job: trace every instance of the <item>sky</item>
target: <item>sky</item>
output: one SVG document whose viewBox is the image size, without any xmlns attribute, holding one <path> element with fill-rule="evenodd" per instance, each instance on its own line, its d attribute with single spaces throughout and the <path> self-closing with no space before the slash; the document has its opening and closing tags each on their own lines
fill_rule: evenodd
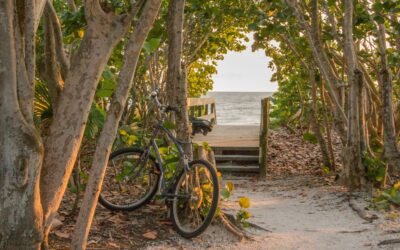
<svg viewBox="0 0 400 250">
<path fill-rule="evenodd" d="M 224 60 L 219 61 L 217 68 L 218 73 L 213 76 L 214 83 L 214 87 L 213 91 L 224 91 L 247 92 L 273 92 L 277 90 L 277 82 L 270 82 L 270 79 L 273 73 L 272 70 L 267 67 L 270 59 L 264 55 L 264 51 L 260 50 L 253 52 L 251 50 L 252 39 L 251 39 L 246 45 L 247 47 L 245 51 L 239 52 L 229 52 L 225 55 Z"/>
</svg>

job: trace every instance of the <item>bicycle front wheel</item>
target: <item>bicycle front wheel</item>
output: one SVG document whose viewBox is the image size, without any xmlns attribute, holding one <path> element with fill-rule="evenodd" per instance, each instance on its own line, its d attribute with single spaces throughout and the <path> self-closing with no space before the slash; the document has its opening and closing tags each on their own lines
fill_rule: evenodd
<svg viewBox="0 0 400 250">
<path fill-rule="evenodd" d="M 218 179 L 216 171 L 212 165 L 209 162 L 201 160 L 195 160 L 190 163 L 190 171 L 183 171 L 175 186 L 174 191 L 175 196 L 172 203 L 172 219 L 175 230 L 182 236 L 186 238 L 191 238 L 200 235 L 211 223 L 218 206 L 219 196 L 219 190 Z"/>
<path fill-rule="evenodd" d="M 150 201 L 157 191 L 160 177 L 160 169 L 154 158 L 150 155 L 147 159 L 141 159 L 144 152 L 142 149 L 127 148 L 113 152 L 110 156 L 99 199 L 100 204 L 111 210 L 127 211 L 131 211 L 144 205 Z"/>
</svg>

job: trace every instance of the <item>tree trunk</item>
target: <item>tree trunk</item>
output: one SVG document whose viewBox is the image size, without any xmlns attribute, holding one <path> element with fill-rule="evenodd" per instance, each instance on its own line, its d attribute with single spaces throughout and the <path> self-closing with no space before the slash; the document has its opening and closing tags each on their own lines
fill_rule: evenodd
<svg viewBox="0 0 400 250">
<path fill-rule="evenodd" d="M 26 120 L 21 111 L 21 107 L 26 107 L 20 104 L 17 94 L 17 75 L 24 73 L 18 70 L 25 67 L 24 57 L 16 59 L 22 52 L 17 50 L 22 48 L 22 39 L 16 35 L 19 29 L 14 17 L 15 10 L 14 1 L 10 0 L 0 1 L 0 35 L 1 39 L 0 48 L 0 143 L 0 216 L 1 220 L 0 227 L 0 249 L 39 249 L 42 241 L 42 234 L 43 218 L 39 190 L 39 177 L 43 156 L 43 148 L 40 136 L 30 122 Z M 25 82 L 18 82 L 19 86 L 31 84 L 27 77 Z"/>
<path fill-rule="evenodd" d="M 87 0 L 85 3 L 85 12 L 88 25 L 85 35 L 77 51 L 71 58 L 71 66 L 66 79 L 64 88 L 60 96 L 54 114 L 48 138 L 46 140 L 44 161 L 41 176 L 41 191 L 42 203 L 44 211 L 45 227 L 45 239 L 50 229 L 52 220 L 58 209 L 65 191 L 76 160 L 88 116 L 98 82 L 102 72 L 113 49 L 127 31 L 130 23 L 131 17 L 126 15 L 116 16 L 112 13 L 104 13 L 97 0 Z"/>
<path fill-rule="evenodd" d="M 345 181 L 350 190 L 361 189 L 366 188 L 365 169 L 363 165 L 362 166 L 361 136 L 360 130 L 361 118 L 360 102 L 363 85 L 363 77 L 362 72 L 358 69 L 353 37 L 353 0 L 345 0 L 345 13 L 343 26 L 344 38 L 344 51 L 346 61 L 348 66 L 347 71 L 348 80 L 350 87 L 349 99 L 348 124 L 347 143 L 344 156 L 345 158 L 344 165 Z"/>
<path fill-rule="evenodd" d="M 44 64 L 44 68 L 43 77 L 45 81 L 48 88 L 50 97 L 52 102 L 52 107 L 54 110 L 58 102 L 58 98 L 64 86 L 64 79 L 61 73 L 61 66 L 58 62 L 57 54 L 55 30 L 56 28 L 51 15 L 51 11 L 52 6 L 48 3 L 45 10 L 44 17 L 44 33 L 45 43 Z M 61 47 L 60 50 L 64 50 Z M 64 53 L 62 51 L 58 53 Z"/>
<path fill-rule="evenodd" d="M 377 31 L 378 41 L 378 45 L 381 65 L 379 75 L 379 81 L 381 89 L 382 98 L 382 108 L 381 112 L 382 114 L 383 130 L 384 152 L 385 157 L 389 163 L 391 172 L 398 174 L 400 173 L 400 154 L 398 148 L 393 113 L 393 90 L 391 73 L 387 62 L 386 41 L 385 29 L 384 24 L 377 24 L 378 28 Z"/>
<path fill-rule="evenodd" d="M 310 108 L 310 121 L 312 129 L 318 141 L 321 151 L 323 159 L 324 167 L 328 167 L 330 170 L 334 170 L 332 164 L 332 162 L 329 156 L 329 153 L 327 145 L 320 128 L 321 126 L 318 120 L 317 98 L 317 88 L 316 83 L 315 74 L 313 70 L 312 69 L 309 73 L 310 81 L 312 86 L 311 93 L 312 96 Z"/>
<path fill-rule="evenodd" d="M 178 139 L 184 142 L 189 142 L 190 138 L 190 129 L 188 116 L 187 95 L 187 88 L 186 69 L 183 65 L 182 58 L 183 34 L 183 30 L 184 10 L 185 0 L 171 0 L 169 7 L 167 28 L 168 34 L 168 69 L 167 73 L 168 93 L 172 99 L 172 105 L 178 107 L 179 111 L 176 115 L 175 120 L 176 131 Z M 191 158 L 191 144 L 185 143 L 184 147 L 185 153 Z"/>
<path fill-rule="evenodd" d="M 106 120 L 97 143 L 96 149 L 83 201 L 76 225 L 75 231 L 72 240 L 72 249 L 85 249 L 90 228 L 104 177 L 110 153 L 118 127 L 130 90 L 136 67 L 143 44 L 154 22 L 159 10 L 161 4 L 161 0 L 148 0 L 145 5 L 138 22 L 128 42 L 124 55 L 124 63 L 119 74 L 118 83 Z"/>
<path fill-rule="evenodd" d="M 324 85 L 321 82 L 320 87 L 320 92 L 322 104 L 322 111 L 324 115 L 324 119 L 323 117 L 325 127 L 326 129 L 326 135 L 328 143 L 328 147 L 331 161 L 332 168 L 335 172 L 336 168 L 336 162 L 334 152 L 333 153 L 332 134 L 331 125 L 328 118 L 328 110 L 326 102 Z"/>
</svg>

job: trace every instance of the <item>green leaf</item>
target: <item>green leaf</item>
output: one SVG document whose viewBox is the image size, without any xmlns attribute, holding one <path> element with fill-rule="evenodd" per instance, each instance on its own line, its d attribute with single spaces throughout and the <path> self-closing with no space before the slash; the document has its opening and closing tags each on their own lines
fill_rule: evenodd
<svg viewBox="0 0 400 250">
<path fill-rule="evenodd" d="M 248 27 L 249 29 L 254 31 L 257 30 L 258 30 L 258 25 L 256 23 L 252 23 L 248 25 Z"/>
<path fill-rule="evenodd" d="M 314 134 L 309 132 L 305 132 L 303 135 L 303 138 L 304 140 L 314 144 L 317 144 L 318 142 L 317 138 Z"/>
<path fill-rule="evenodd" d="M 330 168 L 326 166 L 323 166 L 323 171 L 325 174 L 329 174 L 330 172 Z"/>
<path fill-rule="evenodd" d="M 107 68 L 103 71 L 102 76 L 103 78 L 107 80 L 114 80 L 114 75 L 109 68 Z"/>
<path fill-rule="evenodd" d="M 383 10 L 383 6 L 382 3 L 376 2 L 372 5 L 373 10 L 377 12 L 381 12 Z"/>
<path fill-rule="evenodd" d="M 159 147 L 158 149 L 160 154 L 163 154 L 161 155 L 166 154 L 170 151 L 168 147 Z"/>
<path fill-rule="evenodd" d="M 97 91 L 96 92 L 96 96 L 100 98 L 109 97 L 111 97 L 114 91 L 115 90 L 106 89 L 102 89 Z"/>
<path fill-rule="evenodd" d="M 208 142 L 203 142 L 202 145 L 204 148 L 204 149 L 208 150 L 212 150 L 212 149 Z"/>
<path fill-rule="evenodd" d="M 161 39 L 159 38 L 153 38 L 149 40 L 147 40 L 144 44 L 144 46 L 143 46 L 147 54 L 150 54 L 154 52 L 158 47 L 161 41 Z"/>
<path fill-rule="evenodd" d="M 102 82 L 101 87 L 101 89 L 115 90 L 116 85 L 114 80 L 113 79 L 111 80 L 105 79 L 107 80 L 102 81 L 101 84 Z"/>
<path fill-rule="evenodd" d="M 225 188 L 221 190 L 221 195 L 224 199 L 228 199 L 230 197 L 231 193 Z"/>
<path fill-rule="evenodd" d="M 175 124 L 173 122 L 169 121 L 165 121 L 163 124 L 163 125 L 166 129 L 171 130 L 175 129 Z"/>
<path fill-rule="evenodd" d="M 178 163 L 179 159 L 179 157 L 175 156 L 174 157 L 168 158 L 164 158 L 164 163 L 165 165 L 174 163 Z"/>
<path fill-rule="evenodd" d="M 380 24 L 383 24 L 385 21 L 385 19 L 380 15 L 375 15 L 373 19 Z"/>
<path fill-rule="evenodd" d="M 381 182 L 384 180 L 386 169 L 383 167 L 379 168 L 378 167 L 377 174 L 375 177 L 376 181 Z"/>
<path fill-rule="evenodd" d="M 103 126 L 106 116 L 106 112 L 98 106 L 93 104 L 90 112 L 85 130 L 84 135 L 87 138 L 94 139 L 99 131 Z"/>
<path fill-rule="evenodd" d="M 129 161 L 124 161 L 123 164 L 124 167 L 131 168 L 133 167 L 133 163 Z"/>
</svg>

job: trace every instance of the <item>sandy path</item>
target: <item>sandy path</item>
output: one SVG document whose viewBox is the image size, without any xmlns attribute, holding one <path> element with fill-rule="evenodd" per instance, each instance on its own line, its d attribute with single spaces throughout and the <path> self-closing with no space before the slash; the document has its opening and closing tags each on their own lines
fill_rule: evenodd
<svg viewBox="0 0 400 250">
<path fill-rule="evenodd" d="M 336 185 L 316 185 L 316 181 L 311 176 L 301 177 L 290 177 L 280 180 L 257 182 L 247 178 L 238 178 L 232 179 L 236 187 L 235 194 L 226 205 L 228 212 L 232 213 L 239 208 L 235 201 L 241 196 L 246 196 L 250 198 L 252 204 L 249 210 L 253 215 L 250 221 L 272 232 L 267 232 L 259 230 L 255 231 L 255 241 L 247 241 L 239 242 L 223 229 L 218 226 L 212 226 L 199 238 L 191 240 L 186 240 L 177 236 L 167 242 L 155 243 L 147 249 L 278 249 L 400 249 L 400 243 L 387 246 L 376 245 L 383 240 L 396 238 L 400 238 L 400 234 L 387 233 L 388 230 L 398 229 L 400 225 L 399 220 L 387 220 L 383 214 L 379 214 L 379 219 L 370 224 L 362 219 L 349 207 L 345 190 Z M 368 205 L 361 199 L 358 204 Z"/>
<path fill-rule="evenodd" d="M 259 230 L 253 232 L 255 240 L 240 242 L 233 236 L 220 226 L 216 225 L 212 226 L 201 236 L 192 240 L 186 240 L 177 236 L 165 242 L 154 242 L 147 249 L 248 249 L 254 250 L 259 249 L 283 250 L 290 249 L 334 250 L 361 249 L 400 249 L 400 244 L 378 246 L 379 242 L 389 239 L 400 238 L 400 233 L 388 233 L 389 229 L 400 232 L 400 217 L 398 213 L 386 220 L 387 214 L 377 214 L 379 218 L 372 223 L 367 222 L 359 217 L 357 213 L 350 208 L 346 191 L 334 182 L 333 177 L 324 175 L 321 169 L 321 155 L 318 145 L 305 142 L 301 136 L 292 134 L 281 128 L 271 131 L 270 137 L 268 170 L 271 180 L 261 182 L 251 177 L 224 176 L 224 180 L 232 180 L 235 184 L 234 196 L 224 204 L 228 213 L 235 214 L 239 207 L 236 201 L 241 196 L 250 197 L 251 203 L 249 210 L 252 214 L 251 222 L 269 230 L 269 232 Z M 336 159 L 340 159 L 341 145 L 339 137 L 334 136 L 334 150 Z M 367 207 L 369 203 L 362 199 L 358 199 L 357 202 L 361 208 Z M 341 164 L 337 161 L 337 168 L 341 169 Z"/>
</svg>

